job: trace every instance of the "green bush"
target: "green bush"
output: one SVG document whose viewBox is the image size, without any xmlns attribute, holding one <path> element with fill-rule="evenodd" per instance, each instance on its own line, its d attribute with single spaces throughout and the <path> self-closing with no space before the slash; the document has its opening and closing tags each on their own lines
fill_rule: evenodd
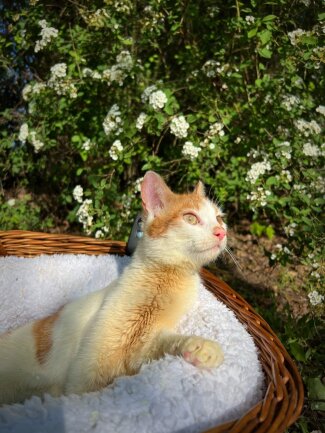
<svg viewBox="0 0 325 433">
<path fill-rule="evenodd" d="M 132 220 L 140 205 L 138 194 L 140 180 L 146 170 L 153 169 L 164 175 L 175 189 L 180 191 L 192 186 L 198 178 L 203 180 L 211 196 L 222 202 L 234 222 L 248 216 L 253 222 L 251 232 L 272 237 L 275 233 L 285 237 L 286 242 L 267 252 L 271 262 L 299 261 L 310 265 L 310 279 L 306 289 L 316 291 L 310 298 L 316 309 L 322 300 L 322 237 L 321 210 L 324 203 L 325 183 L 321 173 L 325 150 L 321 134 L 325 111 L 321 97 L 324 92 L 324 48 L 322 44 L 325 14 L 320 12 L 322 1 L 248 1 L 137 1 L 121 0 L 58 2 L 32 0 L 28 2 L 15 2 L 3 10 L 5 29 L 1 54 L 1 83 L 10 81 L 17 94 L 3 111 L 3 130 L 0 143 L 0 165 L 2 176 L 1 214 L 2 228 L 17 228 L 17 218 L 11 219 L 12 208 L 6 204 L 12 191 L 23 187 L 32 194 L 39 211 L 33 213 L 29 228 L 37 229 L 34 219 L 39 216 L 39 228 L 51 227 L 53 218 L 57 221 L 68 220 L 73 230 L 79 227 L 87 234 L 99 237 L 126 238 Z M 44 214 L 51 216 L 51 221 L 44 222 Z"/>
</svg>

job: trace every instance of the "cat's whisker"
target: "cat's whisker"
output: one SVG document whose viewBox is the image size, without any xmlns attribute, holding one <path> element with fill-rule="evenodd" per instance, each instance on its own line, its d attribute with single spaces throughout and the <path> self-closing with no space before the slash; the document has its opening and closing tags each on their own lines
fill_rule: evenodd
<svg viewBox="0 0 325 433">
<path fill-rule="evenodd" d="M 225 247 L 224 252 L 229 254 L 230 257 L 233 261 L 238 269 L 242 272 L 243 272 L 243 271 L 238 261 L 231 250 L 230 249 L 229 247 Z"/>
</svg>

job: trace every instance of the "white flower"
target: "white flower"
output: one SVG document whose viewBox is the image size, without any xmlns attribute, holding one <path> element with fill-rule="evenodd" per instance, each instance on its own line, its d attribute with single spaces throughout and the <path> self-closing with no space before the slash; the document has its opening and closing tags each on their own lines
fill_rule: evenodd
<svg viewBox="0 0 325 433">
<path fill-rule="evenodd" d="M 152 86 L 148 86 L 143 92 L 141 96 L 141 99 L 143 103 L 146 103 L 149 99 L 150 94 L 157 90 L 157 86 L 155 85 L 150 85 Z"/>
<path fill-rule="evenodd" d="M 290 223 L 289 225 L 284 228 L 285 233 L 289 236 L 294 236 L 295 232 L 295 227 L 296 229 L 297 225 L 296 223 Z"/>
<path fill-rule="evenodd" d="M 313 120 L 309 122 L 303 119 L 297 119 L 299 120 L 295 121 L 295 125 L 299 131 L 303 133 L 305 137 L 307 137 L 311 134 L 316 134 L 316 135 L 321 133 L 321 128 L 315 120 Z"/>
<path fill-rule="evenodd" d="M 187 131 L 190 125 L 187 122 L 184 116 L 181 116 L 173 118 L 170 124 L 170 129 L 172 134 L 179 138 L 186 138 L 188 134 L 188 132 Z"/>
<path fill-rule="evenodd" d="M 288 111 L 291 111 L 293 107 L 297 106 L 300 102 L 300 98 L 294 95 L 292 95 L 288 94 L 283 96 L 281 105 Z"/>
<path fill-rule="evenodd" d="M 40 33 L 41 39 L 37 41 L 34 50 L 36 52 L 38 52 L 51 42 L 51 40 L 57 37 L 58 35 L 58 30 L 52 27 L 48 27 L 46 20 L 40 20 L 38 24 L 40 25 L 42 29 Z"/>
<path fill-rule="evenodd" d="M 82 76 L 85 77 L 92 77 L 94 73 L 91 68 L 85 67 L 87 68 L 83 68 L 82 72 Z"/>
<path fill-rule="evenodd" d="M 130 71 L 132 68 L 133 64 L 133 60 L 131 55 L 129 51 L 125 50 L 122 51 L 122 52 L 117 55 L 116 60 L 118 67 L 127 71 Z"/>
<path fill-rule="evenodd" d="M 267 190 L 265 190 L 261 187 L 258 187 L 256 191 L 252 191 L 247 197 L 247 199 L 255 203 L 256 206 L 260 206 L 265 207 L 267 204 L 267 197 L 271 195 L 271 191 Z M 253 210 L 255 210 L 253 206 Z"/>
<path fill-rule="evenodd" d="M 308 142 L 304 144 L 303 147 L 302 151 L 304 155 L 314 157 L 318 157 L 320 154 L 320 149 L 315 145 L 313 145 L 309 142 Z"/>
<path fill-rule="evenodd" d="M 162 109 L 167 102 L 167 100 L 168 100 L 166 95 L 163 91 L 159 90 L 151 93 L 149 97 L 149 105 L 151 105 L 155 111 L 159 111 L 157 110 Z"/>
<path fill-rule="evenodd" d="M 291 182 L 292 180 L 292 176 L 289 170 L 282 170 L 281 173 L 281 175 L 285 178 L 287 182 Z"/>
<path fill-rule="evenodd" d="M 23 89 L 22 92 L 23 99 L 26 101 L 28 101 L 30 96 L 32 93 L 32 86 L 30 84 L 26 84 Z"/>
<path fill-rule="evenodd" d="M 91 77 L 94 79 L 100 80 L 101 78 L 102 80 L 102 75 L 97 71 L 92 71 Z"/>
<path fill-rule="evenodd" d="M 78 220 L 82 223 L 85 230 L 89 230 L 89 229 L 92 225 L 93 220 L 93 216 L 89 214 L 92 205 L 92 201 L 91 199 L 87 199 L 82 202 L 82 203 L 77 212 Z"/>
<path fill-rule="evenodd" d="M 29 138 L 34 148 L 36 154 L 44 145 L 44 143 L 40 141 L 40 140 L 36 138 L 36 133 L 35 131 L 31 131 L 29 134 Z"/>
<path fill-rule="evenodd" d="M 255 183 L 260 176 L 271 170 L 271 166 L 269 162 L 265 159 L 261 162 L 257 162 L 253 164 L 248 172 L 246 177 L 246 181 L 248 181 L 253 184 Z"/>
<path fill-rule="evenodd" d="M 222 136 L 224 135 L 224 131 L 223 130 L 224 126 L 221 122 L 217 122 L 209 126 L 208 136 L 215 136 L 217 135 Z"/>
<path fill-rule="evenodd" d="M 309 299 L 311 304 L 314 306 L 315 306 L 323 302 L 324 298 L 325 297 L 318 292 L 319 291 L 314 290 L 308 294 Z"/>
<path fill-rule="evenodd" d="M 141 185 L 143 181 L 144 178 L 142 177 L 140 178 L 138 178 L 135 182 L 135 184 L 134 189 L 136 193 L 141 192 Z"/>
<path fill-rule="evenodd" d="M 46 84 L 45 83 L 41 83 L 37 82 L 33 85 L 32 90 L 32 94 L 40 94 L 42 90 L 44 90 L 46 88 Z"/>
<path fill-rule="evenodd" d="M 145 113 L 141 112 L 136 121 L 136 127 L 138 130 L 142 130 L 144 124 L 147 118 L 147 115 Z"/>
<path fill-rule="evenodd" d="M 78 185 L 74 188 L 73 192 L 73 196 L 76 201 L 80 203 L 82 203 L 83 192 L 83 188 L 79 185 Z"/>
<path fill-rule="evenodd" d="M 199 148 L 193 145 L 194 144 L 190 141 L 186 141 L 184 145 L 182 150 L 182 154 L 185 156 L 187 156 L 192 160 L 194 160 L 198 155 L 201 150 L 201 148 Z"/>
<path fill-rule="evenodd" d="M 50 68 L 51 74 L 51 79 L 56 80 L 59 78 L 62 78 L 66 77 L 67 66 L 66 63 L 58 63 L 56 64 Z"/>
<path fill-rule="evenodd" d="M 104 236 L 104 234 L 102 230 L 97 230 L 95 234 L 95 238 L 97 239 L 105 237 Z"/>
<path fill-rule="evenodd" d="M 110 155 L 113 160 L 117 160 L 118 158 L 118 153 L 122 152 L 123 151 L 123 147 L 120 140 L 115 140 L 110 149 L 109 152 Z"/>
<path fill-rule="evenodd" d="M 16 204 L 16 200 L 14 198 L 10 198 L 12 199 L 7 200 L 7 205 L 12 207 L 13 206 Z"/>
<path fill-rule="evenodd" d="M 29 132 L 28 125 L 27 123 L 23 123 L 20 128 L 18 138 L 20 141 L 24 143 L 28 137 Z"/>
<path fill-rule="evenodd" d="M 255 17 L 248 15 L 245 17 L 246 22 L 250 24 L 254 23 L 255 21 Z"/>
<path fill-rule="evenodd" d="M 298 29 L 288 33 L 289 38 L 292 45 L 296 46 L 298 42 L 299 44 L 299 39 L 304 35 L 308 35 L 309 32 L 305 32 L 305 31 L 299 28 Z"/>
<path fill-rule="evenodd" d="M 220 62 L 213 60 L 209 60 L 205 62 L 205 63 L 202 67 L 203 72 L 204 72 L 207 77 L 212 78 L 216 77 L 219 70 Z"/>
<path fill-rule="evenodd" d="M 90 139 L 87 139 L 81 146 L 83 150 L 88 151 L 93 147 L 93 143 L 91 143 Z"/>
<path fill-rule="evenodd" d="M 325 106 L 320 105 L 316 108 L 316 112 L 317 112 L 323 115 L 324 117 L 325 115 Z"/>
<path fill-rule="evenodd" d="M 106 135 L 108 135 L 112 132 L 114 131 L 117 135 L 121 133 L 122 129 L 120 127 L 121 122 L 122 124 L 121 114 L 119 106 L 115 103 L 110 109 L 107 115 L 104 120 L 103 125 L 104 130 Z"/>
<path fill-rule="evenodd" d="M 242 141 L 240 140 L 242 140 L 240 136 L 238 136 L 237 138 L 236 136 L 235 143 L 238 144 Z"/>
</svg>

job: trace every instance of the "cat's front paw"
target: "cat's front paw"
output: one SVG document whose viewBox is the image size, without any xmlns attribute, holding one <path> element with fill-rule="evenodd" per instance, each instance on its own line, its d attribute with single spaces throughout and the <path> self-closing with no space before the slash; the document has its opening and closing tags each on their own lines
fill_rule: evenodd
<svg viewBox="0 0 325 433">
<path fill-rule="evenodd" d="M 220 346 L 217 342 L 209 340 L 196 336 L 192 336 L 187 339 L 182 346 L 181 353 L 184 359 L 195 366 L 203 368 L 210 368 L 219 366 L 223 361 L 224 357 L 223 352 Z"/>
</svg>

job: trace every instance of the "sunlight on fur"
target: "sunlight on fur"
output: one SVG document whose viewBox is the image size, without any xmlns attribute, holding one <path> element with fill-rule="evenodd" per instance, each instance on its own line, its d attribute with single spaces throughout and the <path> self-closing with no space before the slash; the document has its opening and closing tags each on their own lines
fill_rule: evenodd
<svg viewBox="0 0 325 433">
<path fill-rule="evenodd" d="M 223 362 L 223 351 L 217 342 L 192 335 L 187 336 L 176 334 L 174 330 L 182 317 L 196 301 L 200 267 L 216 259 L 221 252 L 225 250 L 227 241 L 227 228 L 222 219 L 222 211 L 205 196 L 203 185 L 200 181 L 191 194 L 176 194 L 171 191 L 160 176 L 153 172 L 147 172 L 141 186 L 141 194 L 143 207 L 144 235 L 140 241 L 131 262 L 119 278 L 107 287 L 63 306 L 54 314 L 24 326 L 0 336 L 0 404 L 22 401 L 33 395 L 41 395 L 46 392 L 56 396 L 63 394 L 88 392 L 101 389 L 113 381 L 118 376 L 136 374 L 143 363 L 160 358 L 167 354 L 181 356 L 188 362 L 199 368 L 215 368 Z"/>
</svg>

